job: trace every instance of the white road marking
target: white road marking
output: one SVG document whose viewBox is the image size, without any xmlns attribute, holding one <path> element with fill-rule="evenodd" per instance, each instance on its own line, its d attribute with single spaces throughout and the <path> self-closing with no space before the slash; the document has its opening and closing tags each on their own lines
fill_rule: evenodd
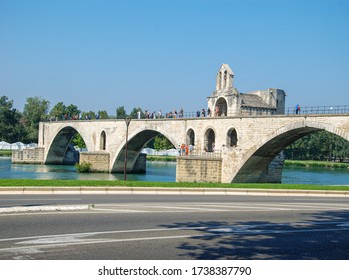
<svg viewBox="0 0 349 280">
<path fill-rule="evenodd" d="M 85 237 L 102 234 L 109 234 L 128 233 L 132 233 L 153 232 L 171 231 L 184 230 L 202 230 L 208 228 L 206 227 L 176 227 L 172 228 L 161 228 L 145 229 L 123 230 L 110 231 L 88 232 L 77 233 L 61 234 L 52 235 L 30 236 L 24 237 L 10 238 L 0 239 L 0 242 L 3 242 L 21 240 L 35 239 L 44 238 L 50 238 L 54 237 L 61 238 L 65 236 L 72 236 L 72 237 L 76 236 L 81 237 L 82 235 Z"/>
<path fill-rule="evenodd" d="M 166 236 L 144 237 L 136 238 L 114 239 L 107 239 L 87 240 L 79 242 L 63 243 L 47 244 L 41 245 L 25 246 L 17 247 L 1 248 L 0 251 L 6 251 L 14 253 L 23 252 L 29 252 L 27 251 L 34 248 L 37 249 L 42 249 L 47 248 L 71 246 L 80 245 L 101 244 L 104 243 L 112 243 L 129 242 L 142 241 L 159 240 L 174 239 L 191 238 L 205 236 L 208 234 L 204 233 L 206 234 L 188 235 L 180 235 Z"/>
<path fill-rule="evenodd" d="M 27 240 L 25 241 L 14 243 L 14 245 L 19 244 L 35 244 L 28 246 L 14 246 L 0 249 L 0 252 L 9 252 L 15 254 L 29 254 L 42 253 L 42 249 L 48 248 L 95 244 L 127 242 L 139 242 L 157 240 L 179 239 L 200 237 L 207 236 L 246 235 L 272 234 L 299 233 L 319 232 L 342 231 L 349 231 L 349 223 L 333 223 L 334 225 L 342 227 L 324 228 L 318 227 L 320 228 L 282 229 L 281 228 L 273 229 L 270 227 L 279 225 L 288 226 L 293 224 L 266 224 L 236 225 L 221 227 L 186 227 L 159 229 L 148 229 L 128 230 L 84 233 L 66 234 L 46 236 L 37 236 L 17 238 L 1 239 L 0 242 L 6 241 Z M 202 231 L 195 234 L 186 234 L 159 236 L 124 238 L 96 238 L 96 235 L 120 233 L 151 232 L 161 232 L 178 231 L 181 230 L 198 230 Z M 304 223 L 304 225 L 320 225 L 326 223 L 316 222 L 314 223 Z M 83 238 L 93 237 L 93 239 L 84 239 Z"/>
</svg>

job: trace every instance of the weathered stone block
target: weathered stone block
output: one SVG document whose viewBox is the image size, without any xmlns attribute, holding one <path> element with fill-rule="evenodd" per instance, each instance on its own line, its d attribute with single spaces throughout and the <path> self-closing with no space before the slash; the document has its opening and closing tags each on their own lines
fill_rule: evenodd
<svg viewBox="0 0 349 280">
<path fill-rule="evenodd" d="M 12 153 L 12 163 L 18 163 L 37 164 L 43 164 L 44 162 L 45 148 L 41 147 L 37 147 L 33 148 L 28 148 L 20 150 L 13 150 Z"/>
<path fill-rule="evenodd" d="M 192 157 L 177 157 L 176 181 L 179 182 L 221 182 L 221 178 L 222 158 L 208 158 Z"/>
<path fill-rule="evenodd" d="M 80 163 L 86 162 L 91 164 L 91 171 L 100 172 L 109 172 L 110 153 L 103 151 L 99 151 L 101 152 L 84 152 L 80 153 Z"/>
</svg>

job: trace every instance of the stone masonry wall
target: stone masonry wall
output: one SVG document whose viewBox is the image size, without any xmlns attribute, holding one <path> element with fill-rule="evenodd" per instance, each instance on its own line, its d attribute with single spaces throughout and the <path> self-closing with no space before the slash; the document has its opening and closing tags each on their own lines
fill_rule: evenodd
<svg viewBox="0 0 349 280">
<path fill-rule="evenodd" d="M 176 180 L 178 182 L 208 182 L 217 183 L 221 182 L 221 178 L 222 158 L 209 158 L 187 157 L 177 157 Z"/>
<path fill-rule="evenodd" d="M 31 148 L 19 150 L 13 150 L 12 153 L 12 163 L 16 163 L 35 164 L 43 164 L 44 162 L 45 148 L 41 147 L 37 147 L 35 148 Z"/>
<path fill-rule="evenodd" d="M 101 172 L 109 172 L 110 153 L 106 152 L 102 151 L 104 152 L 84 152 L 80 153 L 80 164 L 84 162 L 91 163 L 91 169 L 92 171 Z"/>
</svg>

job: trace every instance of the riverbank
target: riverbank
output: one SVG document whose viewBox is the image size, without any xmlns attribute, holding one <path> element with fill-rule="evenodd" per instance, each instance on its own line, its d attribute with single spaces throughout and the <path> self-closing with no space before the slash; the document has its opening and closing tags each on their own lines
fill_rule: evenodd
<svg viewBox="0 0 349 280">
<path fill-rule="evenodd" d="M 349 163 L 330 162 L 328 161 L 316 161 L 308 160 L 304 161 L 300 160 L 285 160 L 284 165 L 287 166 L 292 166 L 311 167 L 330 168 L 349 168 Z"/>
<path fill-rule="evenodd" d="M 176 156 L 163 156 L 151 155 L 147 155 L 147 161 L 153 161 L 151 162 L 155 161 L 156 163 L 156 161 L 163 162 L 176 162 Z"/>
<path fill-rule="evenodd" d="M 349 170 L 349 163 L 343 163 L 335 162 L 323 161 L 303 160 L 285 160 L 284 164 L 286 165 L 284 166 L 293 166 L 312 167 L 333 168 L 348 168 Z M 160 156 L 148 155 L 147 157 L 147 161 L 158 161 L 169 162 L 173 162 L 177 161 L 175 156 Z"/>
<path fill-rule="evenodd" d="M 0 150 L 0 157 L 12 157 L 12 150 Z"/>
<path fill-rule="evenodd" d="M 7 187 L 124 187 L 157 188 L 209 188 L 214 189 L 214 188 L 237 189 L 265 189 L 270 190 L 274 189 L 281 190 L 304 190 L 339 191 L 349 191 L 349 186 L 314 185 L 302 184 L 265 184 L 253 183 L 235 184 L 213 183 L 200 183 L 178 182 L 154 182 L 132 181 L 114 180 L 116 181 L 102 180 L 47 180 L 25 179 L 0 179 L 0 188 Z"/>
</svg>

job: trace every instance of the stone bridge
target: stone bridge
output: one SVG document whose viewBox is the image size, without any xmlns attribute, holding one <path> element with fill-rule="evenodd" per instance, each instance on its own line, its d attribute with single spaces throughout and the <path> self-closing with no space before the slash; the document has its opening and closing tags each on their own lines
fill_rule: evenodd
<svg viewBox="0 0 349 280">
<path fill-rule="evenodd" d="M 187 156 L 178 156 L 176 181 L 207 181 L 228 183 L 233 182 L 279 182 L 281 178 L 282 160 L 279 155 L 285 147 L 304 136 L 319 131 L 324 130 L 340 136 L 349 141 L 349 115 L 268 115 L 264 116 L 226 117 L 155 119 L 134 119 L 130 122 L 128 132 L 128 149 L 127 172 L 132 172 L 141 150 L 151 139 L 160 134 L 164 135 L 175 147 L 183 143 L 194 145 L 194 154 Z M 83 120 L 44 122 L 40 123 L 38 148 L 30 151 L 24 150 L 13 155 L 13 162 L 27 161 L 48 164 L 63 164 L 68 145 L 75 134 L 79 133 L 85 141 L 88 152 L 80 154 L 80 161 L 90 161 L 96 170 L 112 172 L 123 172 L 126 142 L 126 125 L 125 120 Z"/>
</svg>

